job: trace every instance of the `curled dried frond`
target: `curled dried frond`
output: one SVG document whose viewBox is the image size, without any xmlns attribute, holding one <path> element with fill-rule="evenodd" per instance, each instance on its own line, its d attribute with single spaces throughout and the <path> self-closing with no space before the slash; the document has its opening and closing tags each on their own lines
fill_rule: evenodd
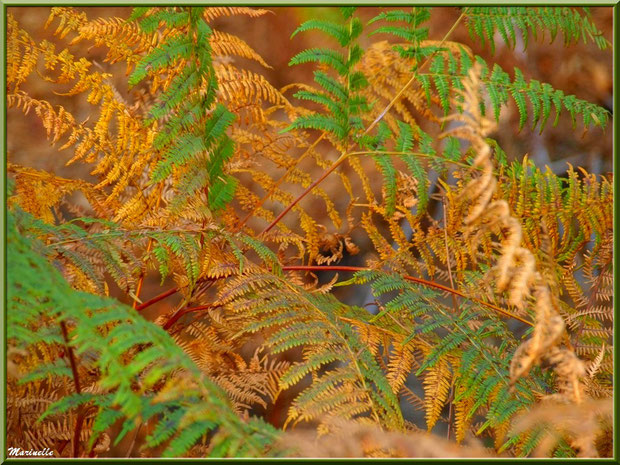
<svg viewBox="0 0 620 465">
<path fill-rule="evenodd" d="M 549 457 L 560 440 L 565 439 L 577 452 L 577 457 L 600 457 L 596 445 L 604 435 L 611 436 L 610 428 L 612 420 L 613 403 L 611 398 L 597 400 L 587 400 L 577 406 L 563 402 L 545 401 L 539 407 L 522 414 L 516 418 L 513 427 L 513 433 L 521 433 L 532 430 L 537 430 L 539 435 L 539 442 L 533 454 L 534 457 Z"/>
<path fill-rule="evenodd" d="M 480 68 L 476 65 L 469 71 L 469 79 L 464 82 L 464 89 L 459 91 L 467 114 L 455 114 L 445 119 L 460 121 L 464 124 L 443 134 L 443 138 L 450 135 L 468 140 L 477 154 L 472 167 L 481 170 L 482 174 L 472 180 L 465 186 L 463 198 L 471 202 L 470 211 L 464 222 L 468 227 L 503 227 L 505 237 L 496 269 L 498 291 L 509 289 L 511 304 L 520 308 L 524 306 L 531 287 L 534 287 L 536 319 L 532 337 L 520 345 L 513 357 L 510 371 L 511 385 L 515 384 L 519 378 L 526 375 L 533 366 L 546 363 L 552 366 L 556 374 L 559 391 L 558 396 L 579 403 L 583 400 L 583 389 L 579 380 L 585 373 L 584 365 L 570 348 L 560 348 L 565 332 L 565 322 L 552 304 L 549 288 L 536 268 L 536 261 L 531 251 L 522 246 L 522 226 L 511 213 L 506 200 L 492 200 L 497 184 L 491 159 L 491 148 L 484 138 L 493 130 L 494 125 L 481 115 L 479 106 L 481 83 L 479 76 Z"/>
</svg>

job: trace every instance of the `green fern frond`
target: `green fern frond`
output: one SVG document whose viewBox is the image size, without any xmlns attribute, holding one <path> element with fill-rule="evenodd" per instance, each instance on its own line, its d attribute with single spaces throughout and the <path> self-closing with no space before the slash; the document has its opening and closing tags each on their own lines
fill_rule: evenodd
<svg viewBox="0 0 620 465">
<path fill-rule="evenodd" d="M 172 431 L 173 441 L 169 444 L 175 455 L 184 454 L 193 444 L 194 440 L 220 427 L 230 435 L 237 435 L 244 440 L 254 442 L 247 448 L 254 453 L 264 453 L 264 447 L 252 439 L 258 431 L 250 433 L 233 411 L 224 394 L 210 381 L 201 376 L 199 370 L 168 335 L 165 331 L 145 320 L 133 310 L 108 299 L 72 290 L 56 270 L 36 252 L 41 246 L 20 234 L 14 213 L 9 213 L 9 251 L 8 262 L 12 270 L 8 285 L 9 312 L 15 317 L 9 320 L 8 336 L 11 341 L 20 334 L 14 327 L 36 324 L 42 317 L 76 326 L 80 331 L 72 330 L 69 334 L 70 344 L 78 354 L 96 354 L 95 365 L 101 374 L 100 386 L 112 394 L 77 393 L 65 397 L 55 404 L 46 415 L 75 408 L 86 403 L 95 402 L 100 408 L 96 418 L 105 415 L 96 423 L 98 432 L 112 421 L 120 418 L 119 412 L 127 418 L 126 423 L 131 424 L 137 419 L 146 402 L 179 412 L 185 417 L 191 413 L 195 421 L 188 425 L 180 421 L 172 425 L 164 423 L 168 431 Z M 191 374 L 192 383 L 175 381 L 175 388 L 169 387 L 153 398 L 153 388 L 161 383 L 168 382 L 169 376 L 173 371 Z M 68 372 L 65 368 L 57 373 L 66 376 Z M 195 415 L 196 407 L 204 414 Z M 138 379 L 140 388 L 132 387 Z M 147 350 L 136 350 L 145 344 Z M 18 218 L 28 215 L 18 212 Z M 185 433 L 186 427 L 192 433 Z"/>
<path fill-rule="evenodd" d="M 369 25 L 377 21 L 384 20 L 390 22 L 404 22 L 410 25 L 416 26 L 422 24 L 430 19 L 430 10 L 425 7 L 414 7 L 410 13 L 402 10 L 393 10 L 381 13 L 370 20 Z M 378 32 L 374 31 L 371 33 L 374 34 Z"/>
<path fill-rule="evenodd" d="M 406 164 L 409 170 L 417 182 L 417 192 L 418 196 L 417 213 L 420 217 L 425 211 L 428 204 L 428 191 L 429 187 L 428 182 L 428 174 L 422 165 L 419 158 L 414 154 L 407 154 L 407 152 L 411 152 L 413 148 L 413 132 L 410 126 L 398 120 L 398 124 L 400 132 L 395 142 L 395 151 L 404 153 L 400 157 Z M 432 147 L 432 144 L 425 144 L 426 140 L 429 136 L 419 128 L 420 152 L 433 155 L 435 151 Z"/>
<path fill-rule="evenodd" d="M 331 133 L 335 135 L 337 139 L 341 140 L 346 138 L 346 137 L 349 132 L 349 128 L 339 123 L 339 122 L 328 116 L 315 114 L 313 115 L 302 116 L 296 119 L 287 129 L 288 130 L 296 128 L 314 129 Z"/>
<path fill-rule="evenodd" d="M 339 75 L 343 76 L 347 74 L 349 68 L 347 67 L 346 58 L 339 52 L 334 50 L 322 48 L 310 48 L 312 49 L 307 49 L 299 53 L 289 61 L 289 66 L 310 62 L 320 63 L 335 69 Z"/>
<path fill-rule="evenodd" d="M 362 33 L 362 26 L 361 21 L 357 18 L 352 18 L 350 27 L 339 25 L 329 21 L 314 19 L 309 20 L 300 25 L 292 34 L 291 38 L 298 34 L 298 33 L 310 30 L 318 30 L 331 36 L 337 40 L 340 45 L 344 47 L 348 45 Z"/>
<path fill-rule="evenodd" d="M 405 22 L 404 26 L 382 26 L 371 32 L 369 36 L 379 33 L 383 33 L 393 35 L 412 44 L 411 46 L 406 46 L 398 45 L 394 47 L 402 58 L 413 58 L 415 62 L 412 69 L 416 71 L 420 61 L 434 53 L 440 49 L 433 45 L 422 45 L 422 42 L 428 38 L 428 27 L 420 27 L 430 19 L 430 9 L 426 7 L 413 7 L 410 13 L 402 10 L 394 10 L 381 13 L 369 21 L 370 24 L 380 21 L 385 21 L 390 23 L 397 22 Z"/>
<path fill-rule="evenodd" d="M 516 45 L 516 30 L 520 31 L 524 46 L 527 47 L 530 35 L 536 40 L 540 31 L 548 32 L 552 42 L 560 31 L 563 35 L 565 46 L 579 41 L 580 37 L 584 42 L 591 40 L 601 49 L 607 48 L 610 44 L 604 37 L 602 32 L 591 21 L 589 13 L 582 15 L 576 8 L 566 7 L 545 7 L 541 8 L 527 7 L 465 7 L 463 13 L 467 19 L 468 28 L 471 36 L 476 36 L 482 40 L 483 44 L 488 43 L 493 53 L 495 49 L 495 34 L 497 30 L 505 43 L 513 49 Z"/>
<path fill-rule="evenodd" d="M 271 328 L 271 332 L 265 332 L 265 346 L 276 353 L 296 347 L 303 347 L 303 360 L 292 365 L 279 380 L 283 389 L 297 384 L 308 375 L 312 374 L 313 382 L 310 387 L 303 390 L 290 409 L 288 420 L 295 422 L 317 418 L 329 412 L 338 412 L 352 418 L 364 414 L 387 426 L 398 428 L 402 421 L 396 399 L 387 380 L 374 360 L 352 329 L 337 317 L 346 309 L 331 296 L 309 293 L 273 275 L 265 274 L 254 274 L 233 279 L 220 291 L 220 302 L 225 303 L 230 310 L 248 323 L 243 332 L 253 333 Z M 348 376 L 341 378 L 342 384 L 334 385 L 335 380 L 331 373 L 333 369 L 346 370 Z M 306 394 L 306 389 L 310 389 L 317 395 L 311 397 Z M 339 361 L 340 367 L 329 368 L 334 361 Z M 256 320 L 260 323 L 249 323 Z"/>
<path fill-rule="evenodd" d="M 310 30 L 319 30 L 335 38 L 341 46 L 347 50 L 344 54 L 334 50 L 322 48 L 317 48 L 305 50 L 296 55 L 288 65 L 294 65 L 309 62 L 316 62 L 322 66 L 326 66 L 335 70 L 340 79 L 333 77 L 322 71 L 318 71 L 314 73 L 315 82 L 327 92 L 321 93 L 303 90 L 294 95 L 298 98 L 312 101 L 323 105 L 328 111 L 324 114 L 312 114 L 299 116 L 285 131 L 297 128 L 315 129 L 332 134 L 337 141 L 345 141 L 351 133 L 362 128 L 362 121 L 359 115 L 368 110 L 369 106 L 366 98 L 358 92 L 369 84 L 362 72 L 353 70 L 354 65 L 360 61 L 363 55 L 363 49 L 354 42 L 363 30 L 362 22 L 353 15 L 353 10 L 342 13 L 348 20 L 347 24 L 339 24 L 329 21 L 313 19 L 302 24 L 293 34 Z"/>
<path fill-rule="evenodd" d="M 156 137 L 154 145 L 162 151 L 162 157 L 151 174 L 152 183 L 161 182 L 171 176 L 175 170 L 185 170 L 177 187 L 179 192 L 171 207 L 176 212 L 185 205 L 199 192 L 208 187 L 207 203 L 212 212 L 220 211 L 232 200 L 237 183 L 224 172 L 224 167 L 234 152 L 234 145 L 225 132 L 235 118 L 222 104 L 217 104 L 209 111 L 214 104 L 217 88 L 209 41 L 212 31 L 201 17 L 202 8 L 190 8 L 186 11 L 179 12 L 169 9 L 158 10 L 139 22 L 142 28 L 153 33 L 162 22 L 171 27 L 184 25 L 188 32 L 167 38 L 139 62 L 129 79 L 130 85 L 135 85 L 149 77 L 175 66 L 181 59 L 186 62 L 186 68 L 173 79 L 150 110 L 148 124 L 167 118 L 162 131 Z M 205 153 L 208 153 L 208 171 L 206 177 L 203 169 Z M 198 38 L 196 42 L 192 39 L 193 33 Z"/>
<path fill-rule="evenodd" d="M 489 70 L 485 61 L 477 55 L 474 60 L 482 66 L 481 77 L 489 96 L 495 119 L 499 120 L 500 108 L 508 103 L 510 96 L 516 105 L 520 116 L 519 130 L 523 127 L 528 119 L 532 119 L 532 128 L 539 124 L 542 132 L 551 113 L 552 104 L 555 111 L 554 126 L 558 123 L 560 115 L 564 109 L 568 112 L 574 125 L 576 124 L 576 115 L 582 115 L 584 127 L 597 126 L 605 129 L 609 114 L 607 110 L 597 105 L 578 98 L 572 95 L 565 95 L 563 91 L 554 89 L 551 85 L 534 80 L 526 81 L 521 71 L 515 68 L 515 78 L 511 79 L 509 75 L 498 64 L 494 64 L 493 69 Z M 450 97 L 453 88 L 462 85 L 462 80 L 473 64 L 470 59 L 465 59 L 467 54 L 462 52 L 459 69 L 451 73 L 446 70 L 444 56 L 439 55 L 432 59 L 429 73 L 420 73 L 420 84 L 426 93 L 429 106 L 431 102 L 431 81 L 435 86 L 444 114 L 450 107 Z M 532 115 L 527 107 L 528 101 L 532 108 Z M 485 103 L 481 99 L 481 106 Z"/>
</svg>

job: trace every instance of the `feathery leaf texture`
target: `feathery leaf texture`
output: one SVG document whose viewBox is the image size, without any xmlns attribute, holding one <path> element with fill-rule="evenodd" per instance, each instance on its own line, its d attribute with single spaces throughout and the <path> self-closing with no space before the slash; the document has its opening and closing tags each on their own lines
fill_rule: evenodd
<svg viewBox="0 0 620 465">
<path fill-rule="evenodd" d="M 80 393 L 60 399 L 46 410 L 41 419 L 83 405 L 97 406 L 90 445 L 110 422 L 123 417 L 126 422 L 153 421 L 154 427 L 165 425 L 170 440 L 166 454 L 177 457 L 187 451 L 197 438 L 221 428 L 232 442 L 221 452 L 225 455 L 233 449 L 251 456 L 264 451 L 272 438 L 251 433 L 252 425 L 244 425 L 234 413 L 223 392 L 209 380 L 198 375 L 199 370 L 164 331 L 145 320 L 133 310 L 111 300 L 71 289 L 61 275 L 39 252 L 44 245 L 25 238 L 20 232 L 20 220 L 28 214 L 18 211 L 9 215 L 8 233 L 9 249 L 8 264 L 13 271 L 8 281 L 9 319 L 8 335 L 10 341 L 25 350 L 31 351 L 44 341 L 33 335 L 24 339 L 19 328 L 33 328 L 44 320 L 49 330 L 63 322 L 74 327 L 69 334 L 70 346 L 85 364 L 91 359 L 92 369 L 97 375 L 95 382 L 100 392 Z M 61 383 L 71 375 L 60 364 L 46 375 L 56 383 Z M 156 434 L 147 439 L 147 446 L 154 447 L 162 442 Z M 29 278 L 34 274 L 41 277 L 35 283 Z"/>
<path fill-rule="evenodd" d="M 503 40 L 509 47 L 513 48 L 517 45 L 516 29 L 520 31 L 523 46 L 527 47 L 530 35 L 535 39 L 548 32 L 552 42 L 561 31 L 566 46 L 581 39 L 585 42 L 591 39 L 601 50 L 611 46 L 591 20 L 589 11 L 582 15 L 576 8 L 566 7 L 544 7 L 540 8 L 524 7 L 466 7 L 463 11 L 467 19 L 467 23 L 470 34 L 481 39 L 485 45 L 487 41 L 491 50 L 495 51 L 495 35 L 497 31 Z"/>
<path fill-rule="evenodd" d="M 531 78 L 525 69 L 508 71 L 473 54 L 468 44 L 430 37 L 431 7 L 387 8 L 365 23 L 356 7 L 335 8 L 334 15 L 309 18 L 292 32 L 293 42 L 309 31 L 322 33 L 327 39 L 290 57 L 289 66 L 313 67 L 313 83 L 292 83 L 278 90 L 267 78 L 268 62 L 245 39 L 216 28 L 222 17 L 242 16 L 257 22 L 269 11 L 246 7 L 135 7 L 127 18 L 93 18 L 76 7 L 53 7 L 46 26 L 54 29 L 54 39 L 35 41 L 10 13 L 7 18 L 7 105 L 10 113 L 33 113 L 66 164 L 89 164 L 90 180 L 67 178 L 10 161 L 8 208 L 8 426 L 10 440 L 33 449 L 51 448 L 58 457 L 100 456 L 131 442 L 128 455 L 179 457 L 279 457 L 306 443 L 305 428 L 321 436 L 319 455 L 351 445 L 349 453 L 368 457 L 418 455 L 436 443 L 446 455 L 490 453 L 458 445 L 473 435 L 503 455 L 602 456 L 611 434 L 601 410 L 613 393 L 613 180 L 570 165 L 562 176 L 536 166 L 527 155 L 513 162 L 492 137 L 504 106 L 514 105 L 519 115 L 517 129 L 544 130 L 566 113 L 592 131 L 605 130 L 611 115 L 606 109 Z M 562 35 L 567 46 L 582 39 L 604 49 L 609 45 L 586 8 L 463 7 L 460 25 L 494 51 L 499 36 L 511 50 L 541 37 Z M 77 117 L 66 98 L 82 98 L 92 110 L 90 118 Z M 57 94 L 54 99 L 28 94 L 29 84 L 40 80 Z M 418 435 L 448 427 L 451 444 Z M 102 49 L 103 64 L 82 56 L 85 45 Z M 559 422 L 539 412 L 548 405 Z M 118 66 L 126 66 L 126 78 L 115 75 Z M 153 297 L 151 279 L 162 287 Z"/>
</svg>

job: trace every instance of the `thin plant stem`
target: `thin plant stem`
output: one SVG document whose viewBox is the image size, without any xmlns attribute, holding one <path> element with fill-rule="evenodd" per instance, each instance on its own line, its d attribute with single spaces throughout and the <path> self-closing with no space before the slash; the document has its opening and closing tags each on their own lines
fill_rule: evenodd
<svg viewBox="0 0 620 465">
<path fill-rule="evenodd" d="M 216 307 L 213 305 L 208 304 L 192 307 L 181 308 L 174 313 L 163 326 L 163 329 L 166 330 L 170 329 L 181 317 L 189 313 L 201 310 L 206 310 L 211 309 Z"/>
<path fill-rule="evenodd" d="M 430 60 L 436 52 L 435 52 L 429 56 L 416 71 L 409 80 L 400 90 L 379 115 L 364 132 L 365 135 L 378 124 L 392 107 L 393 107 L 402 95 L 415 81 L 418 77 L 419 72 Z M 464 10 L 447 33 L 443 37 L 438 46 L 439 49 L 456 28 L 461 21 L 465 17 L 466 13 Z"/>
<path fill-rule="evenodd" d="M 316 180 L 309 186 L 278 215 L 261 233 L 260 235 L 263 235 L 271 230 L 290 210 L 321 182 L 339 166 L 344 162 L 348 155 L 346 154 L 342 154 L 339 159 L 335 161 L 333 165 L 329 168 Z"/>
<path fill-rule="evenodd" d="M 175 294 L 179 289 L 176 287 L 168 290 L 143 303 L 137 306 L 135 310 L 140 311 L 162 300 L 171 295 Z"/>
<path fill-rule="evenodd" d="M 67 352 L 67 356 L 69 360 L 74 384 L 74 387 L 77 394 L 81 394 L 81 386 L 77 366 L 77 364 L 73 350 L 69 342 L 68 331 L 65 322 L 61 320 L 60 325 Z M 84 418 L 83 409 L 81 405 L 78 409 L 73 438 L 73 458 L 79 458 L 79 449 L 81 430 Z"/>
<path fill-rule="evenodd" d="M 326 133 L 323 133 L 314 141 L 296 161 L 294 165 L 290 166 L 285 173 L 274 184 L 271 188 L 260 200 L 257 205 L 253 207 L 251 211 L 241 220 L 234 230 L 234 232 L 240 231 L 247 222 L 253 216 L 257 209 L 261 207 L 271 196 L 279 186 L 283 183 L 286 178 L 306 156 L 308 154 L 316 147 L 320 141 L 324 139 Z"/>
<path fill-rule="evenodd" d="M 349 155 L 349 153 L 344 153 L 335 161 L 333 165 L 329 168 L 315 181 L 283 210 L 262 232 L 261 236 L 269 231 L 300 201 L 339 166 L 340 166 Z M 363 134 L 369 133 L 371 129 L 378 124 L 385 115 L 392 107 L 409 86 L 417 79 L 418 71 L 424 67 L 429 61 L 434 54 L 427 58 L 424 62 L 413 75 L 409 81 L 404 85 L 393 99 L 389 103 L 381 113 L 366 129 Z M 443 44 L 452 33 L 465 15 L 464 11 L 455 22 L 451 28 L 440 42 L 439 47 Z M 248 219 L 247 215 L 242 224 Z"/>
<path fill-rule="evenodd" d="M 455 288 L 451 269 L 450 254 L 448 245 L 447 224 L 447 220 L 446 207 L 445 196 L 444 198 L 443 205 L 444 227 L 444 239 L 447 265 L 449 278 L 451 287 Z M 452 301 L 455 313 L 455 315 L 458 311 L 458 304 L 457 297 L 452 293 Z"/>
<path fill-rule="evenodd" d="M 133 298 L 133 302 L 132 306 L 135 310 L 140 303 L 140 299 L 139 299 L 146 273 L 147 272 L 143 271 L 140 276 L 136 289 L 135 298 Z M 155 207 L 156 211 L 159 208 L 162 196 L 163 188 L 164 184 L 162 183 L 160 188 L 158 197 L 157 202 Z M 146 256 L 150 253 L 152 245 L 154 240 L 152 236 L 149 238 L 146 250 Z"/>
<path fill-rule="evenodd" d="M 477 303 L 505 316 L 512 318 L 533 327 L 532 323 L 502 308 L 495 305 L 467 295 L 462 292 L 435 282 L 410 276 L 402 276 L 405 280 L 447 292 Z M 367 267 L 327 265 L 323 266 L 307 265 L 301 265 L 297 266 L 286 266 L 282 267 L 282 271 L 341 271 L 348 272 L 369 271 L 373 269 Z"/>
</svg>

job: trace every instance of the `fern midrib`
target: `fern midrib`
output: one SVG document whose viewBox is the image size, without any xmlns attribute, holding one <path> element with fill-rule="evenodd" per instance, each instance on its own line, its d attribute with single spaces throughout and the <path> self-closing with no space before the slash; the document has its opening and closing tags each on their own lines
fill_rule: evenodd
<svg viewBox="0 0 620 465">
<path fill-rule="evenodd" d="M 322 175 L 290 204 L 259 234 L 263 235 L 277 225 L 280 221 L 290 210 L 319 184 L 345 160 L 348 155 L 344 153 L 337 159 L 331 167 L 324 171 Z M 392 107 L 411 84 L 416 80 L 418 71 L 429 63 L 436 52 L 433 52 L 416 71 L 410 80 L 406 83 L 392 100 L 388 104 L 380 114 L 365 130 L 361 135 L 366 135 L 376 126 Z M 286 173 L 272 189 L 269 193 L 264 196 L 259 205 L 250 213 L 245 217 L 238 229 L 245 225 L 249 219 L 251 214 L 258 208 L 275 192 L 275 188 L 286 178 Z M 443 44 L 454 31 L 465 15 L 466 8 L 449 30 L 444 36 L 439 45 L 439 47 Z M 311 148 L 315 147 L 327 134 L 323 132 L 312 145 Z M 309 152 L 310 148 L 302 155 L 304 156 Z M 289 170 L 293 170 L 292 166 Z"/>
<path fill-rule="evenodd" d="M 410 276 L 403 276 L 403 279 L 421 284 L 454 294 L 482 305 L 508 317 L 512 318 L 533 327 L 532 323 L 508 311 L 489 303 L 467 295 L 459 291 L 432 281 L 428 281 L 424 279 Z M 352 266 L 324 265 L 306 265 L 294 266 L 282 266 L 282 271 L 347 271 L 352 272 L 369 271 L 373 268 Z"/>
<path fill-rule="evenodd" d="M 393 98 L 379 115 L 363 133 L 365 135 L 379 123 L 387 113 L 391 109 L 406 90 L 417 80 L 420 70 L 428 64 L 438 51 L 435 51 L 430 54 L 420 66 L 416 69 L 411 78 L 399 91 L 394 98 Z M 448 38 L 456 29 L 458 25 L 465 16 L 465 12 L 469 9 L 465 8 L 464 10 L 452 26 L 444 36 L 437 47 L 440 48 L 445 43 Z"/>
<path fill-rule="evenodd" d="M 484 83 L 505 90 L 516 91 L 523 94 L 535 94 L 543 96 L 549 96 L 550 102 L 553 102 L 553 97 L 541 90 L 526 88 L 518 88 L 516 83 L 510 83 L 508 84 L 494 81 L 486 77 L 479 80 Z M 438 77 L 466 77 L 466 74 L 451 74 L 447 72 L 445 73 L 422 73 L 421 76 Z M 595 106 L 605 111 L 607 115 L 612 116 L 611 111 L 604 107 L 601 107 L 595 104 L 587 102 L 588 105 Z M 564 97 L 568 97 L 571 95 L 564 95 Z M 527 80 L 523 82 L 527 85 Z"/>
<path fill-rule="evenodd" d="M 307 304 L 310 308 L 315 309 L 322 319 L 332 330 L 332 333 L 340 340 L 341 344 L 345 349 L 349 355 L 349 359 L 354 365 L 356 369 L 358 379 L 361 383 L 366 394 L 368 403 L 375 421 L 380 428 L 384 431 L 384 426 L 377 411 L 371 396 L 371 388 L 367 385 L 365 377 L 359 365 L 359 356 L 351 350 L 348 340 L 342 336 L 340 329 L 331 322 L 329 318 L 325 318 L 320 311 L 316 310 L 316 306 L 311 300 L 307 298 L 305 294 L 300 294 L 291 284 L 288 280 L 280 280 L 280 282 L 290 289 L 294 293 L 301 297 Z M 400 418 L 401 424 L 403 420 L 401 412 L 397 412 Z"/>
</svg>

